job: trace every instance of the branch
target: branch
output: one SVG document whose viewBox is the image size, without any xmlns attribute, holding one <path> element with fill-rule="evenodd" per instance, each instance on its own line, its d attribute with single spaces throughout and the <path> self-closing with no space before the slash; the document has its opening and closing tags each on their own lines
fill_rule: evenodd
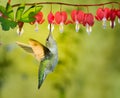
<svg viewBox="0 0 120 98">
<path fill-rule="evenodd" d="M 120 5 L 120 2 L 109 2 L 97 4 L 73 4 L 60 2 L 41 2 L 37 3 L 27 3 L 24 5 L 29 6 L 33 5 L 37 4 L 35 5 L 44 4 L 56 4 L 60 5 L 73 6 L 101 6 L 111 4 L 116 4 Z M 20 5 L 21 4 L 16 4 L 12 5 L 12 7 L 16 7 Z"/>
</svg>

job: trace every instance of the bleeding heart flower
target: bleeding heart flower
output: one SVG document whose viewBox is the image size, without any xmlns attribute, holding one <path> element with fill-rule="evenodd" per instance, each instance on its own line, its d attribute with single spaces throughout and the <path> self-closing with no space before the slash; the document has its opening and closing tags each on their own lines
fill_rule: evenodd
<svg viewBox="0 0 120 98">
<path fill-rule="evenodd" d="M 43 13 L 42 12 L 38 12 L 35 16 L 35 20 L 36 18 L 35 22 L 39 22 L 37 23 L 42 24 L 44 21 L 43 17 Z"/>
<path fill-rule="evenodd" d="M 49 12 L 47 19 L 48 17 L 48 23 L 50 24 L 54 24 L 54 16 L 52 12 L 50 10 L 50 14 Z"/>
<path fill-rule="evenodd" d="M 48 24 L 49 22 L 48 26 L 48 30 L 51 32 L 53 32 L 54 28 L 54 16 L 52 12 L 50 10 L 50 14 L 49 12 L 47 19 L 48 17 Z"/>
<path fill-rule="evenodd" d="M 95 18 L 99 21 L 103 21 L 103 27 L 105 30 L 106 26 L 106 20 L 110 19 L 109 18 L 110 13 L 110 9 L 108 8 L 98 8 L 98 10 L 97 10 Z"/>
<path fill-rule="evenodd" d="M 120 22 L 120 9 L 118 9 L 116 13 L 117 13 L 118 21 L 119 24 Z"/>
<path fill-rule="evenodd" d="M 20 37 L 22 35 L 24 31 L 23 28 L 24 22 L 20 22 L 19 20 L 18 25 L 17 33 Z"/>
<path fill-rule="evenodd" d="M 84 16 L 83 25 L 86 26 L 86 30 L 88 34 L 90 34 L 92 30 L 92 28 L 91 28 L 94 24 L 94 16 L 90 13 L 85 13 Z"/>
<path fill-rule="evenodd" d="M 76 32 L 78 32 L 80 28 L 79 24 L 83 22 L 84 17 L 84 13 L 82 11 L 78 10 L 73 10 L 71 13 L 71 17 L 73 21 L 73 23 L 74 23 L 77 25 L 75 26 Z"/>
<path fill-rule="evenodd" d="M 110 12 L 110 17 L 109 15 L 110 20 L 110 24 L 111 28 L 114 28 L 115 24 L 115 20 L 117 13 L 118 12 L 114 9 L 111 9 Z"/>
<path fill-rule="evenodd" d="M 42 24 L 45 20 L 43 18 L 43 13 L 42 12 L 38 12 L 34 17 L 35 19 L 35 21 L 31 22 L 31 24 L 35 24 L 35 30 L 37 33 L 38 29 L 38 24 Z"/>
<path fill-rule="evenodd" d="M 60 11 L 56 12 L 55 17 L 55 19 L 56 23 L 60 25 L 59 27 L 61 34 L 63 31 L 64 27 L 63 26 L 64 24 L 68 24 L 72 22 L 68 20 L 67 19 L 67 13 L 64 11 L 58 12 Z"/>
</svg>

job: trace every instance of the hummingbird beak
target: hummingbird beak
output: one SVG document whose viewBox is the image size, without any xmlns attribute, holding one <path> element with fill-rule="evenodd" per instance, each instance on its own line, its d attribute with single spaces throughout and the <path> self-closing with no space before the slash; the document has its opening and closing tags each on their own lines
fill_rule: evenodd
<svg viewBox="0 0 120 98">
<path fill-rule="evenodd" d="M 46 40 L 49 41 L 51 37 L 52 38 L 53 38 L 52 34 L 53 33 L 49 31 L 49 34 Z"/>
</svg>

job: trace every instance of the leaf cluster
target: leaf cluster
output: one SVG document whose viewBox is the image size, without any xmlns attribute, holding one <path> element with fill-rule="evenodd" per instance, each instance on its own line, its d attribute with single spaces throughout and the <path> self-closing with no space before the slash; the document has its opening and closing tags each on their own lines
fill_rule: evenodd
<svg viewBox="0 0 120 98">
<path fill-rule="evenodd" d="M 13 29 L 17 26 L 18 22 L 29 23 L 35 21 L 35 20 L 34 16 L 41 10 L 43 6 L 39 5 L 33 5 L 27 9 L 25 11 L 25 6 L 26 8 L 25 4 L 20 4 L 17 9 L 15 13 L 13 9 L 13 7 L 9 4 L 11 3 L 7 3 L 6 6 L 6 7 L 0 5 L 0 22 L 2 29 L 2 30 L 7 31 L 11 29 L 9 28 Z"/>
</svg>

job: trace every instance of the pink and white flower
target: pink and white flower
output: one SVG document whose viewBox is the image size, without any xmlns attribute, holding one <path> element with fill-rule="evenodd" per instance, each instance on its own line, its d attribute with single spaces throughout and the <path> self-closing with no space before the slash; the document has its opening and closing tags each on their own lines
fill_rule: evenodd
<svg viewBox="0 0 120 98">
<path fill-rule="evenodd" d="M 71 17 L 73 21 L 74 24 L 75 22 L 75 28 L 76 32 L 78 32 L 80 28 L 79 24 L 82 24 L 83 22 L 84 17 L 84 13 L 82 11 L 78 10 L 73 10 L 71 13 Z"/>
<path fill-rule="evenodd" d="M 108 8 L 98 8 L 96 12 L 96 16 L 95 17 L 98 21 L 102 21 L 103 23 L 103 27 L 105 30 L 106 26 L 106 20 L 108 20 L 110 15 L 110 9 Z"/>
<path fill-rule="evenodd" d="M 90 13 L 85 13 L 84 16 L 83 25 L 86 26 L 86 30 L 89 35 L 92 31 L 92 27 L 94 24 L 94 16 Z"/>
<path fill-rule="evenodd" d="M 64 25 L 71 23 L 71 21 L 67 20 L 67 13 L 64 11 L 57 11 L 55 14 L 55 20 L 56 24 L 57 24 L 61 25 L 59 27 L 60 32 L 62 33 L 64 30 Z"/>
</svg>

